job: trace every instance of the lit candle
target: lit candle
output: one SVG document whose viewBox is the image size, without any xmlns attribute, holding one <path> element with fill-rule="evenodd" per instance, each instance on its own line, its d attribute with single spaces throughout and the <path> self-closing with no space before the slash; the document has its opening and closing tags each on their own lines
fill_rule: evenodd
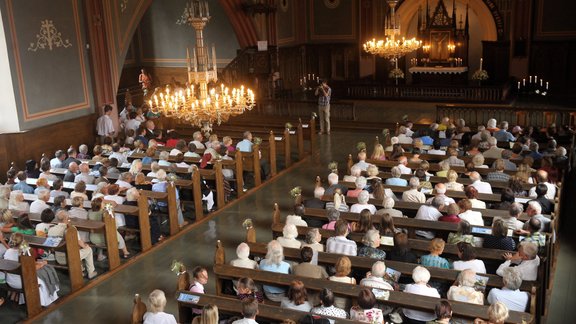
<svg viewBox="0 0 576 324">
<path fill-rule="evenodd" d="M 483 58 L 481 58 L 480 61 L 480 68 L 478 69 L 482 70 L 483 68 Z"/>
<path fill-rule="evenodd" d="M 522 79 L 524 80 L 521 82 L 523 82 L 523 86 L 527 85 L 526 84 L 526 79 Z"/>
<path fill-rule="evenodd" d="M 517 85 L 519 91 L 520 89 L 520 82 L 518 82 L 518 87 Z"/>
<path fill-rule="evenodd" d="M 543 84 L 543 79 L 540 79 L 540 85 L 542 88 Z"/>
<path fill-rule="evenodd" d="M 532 81 L 532 76 L 529 76 L 529 82 L 531 85 Z"/>
<path fill-rule="evenodd" d="M 546 90 L 548 90 L 549 86 L 549 82 L 546 82 Z"/>
<path fill-rule="evenodd" d="M 538 83 L 538 76 L 535 76 L 535 78 L 534 82 L 537 83 Z"/>
</svg>

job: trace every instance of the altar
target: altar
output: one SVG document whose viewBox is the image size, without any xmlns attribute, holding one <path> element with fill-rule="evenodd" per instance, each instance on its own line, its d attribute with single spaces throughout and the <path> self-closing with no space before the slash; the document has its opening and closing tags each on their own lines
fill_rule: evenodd
<svg viewBox="0 0 576 324">
<path fill-rule="evenodd" d="M 436 66 L 432 67 L 426 66 L 414 66 L 408 69 L 412 76 L 412 83 L 415 84 L 466 84 L 468 77 L 468 67 L 464 66 L 451 67 L 449 66 Z"/>
</svg>

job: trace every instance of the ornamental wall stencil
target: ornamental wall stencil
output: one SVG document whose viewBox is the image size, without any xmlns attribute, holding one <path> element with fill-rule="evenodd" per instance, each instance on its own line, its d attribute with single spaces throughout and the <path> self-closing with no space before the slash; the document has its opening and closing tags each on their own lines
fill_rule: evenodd
<svg viewBox="0 0 576 324">
<path fill-rule="evenodd" d="M 334 9 L 338 7 L 340 3 L 340 0 L 324 0 L 324 3 L 326 7 L 330 9 Z"/>
<path fill-rule="evenodd" d="M 73 46 L 68 39 L 63 40 L 60 32 L 56 28 L 52 20 L 42 20 L 41 23 L 40 33 L 36 35 L 37 40 L 36 43 L 30 43 L 28 50 L 35 52 L 40 49 L 43 50 L 47 49 L 51 51 L 55 48 L 61 47 L 66 48 Z"/>
</svg>

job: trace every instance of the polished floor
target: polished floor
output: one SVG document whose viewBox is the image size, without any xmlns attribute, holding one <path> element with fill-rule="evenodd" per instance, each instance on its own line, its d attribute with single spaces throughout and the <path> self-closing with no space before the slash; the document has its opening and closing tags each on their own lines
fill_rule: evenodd
<svg viewBox="0 0 576 324">
<path fill-rule="evenodd" d="M 189 268 L 200 265 L 211 268 L 216 242 L 220 239 L 226 248 L 227 260 L 233 259 L 235 246 L 244 239 L 244 231 L 241 225 L 244 219 L 249 218 L 253 220 L 258 231 L 257 240 L 264 243 L 272 238 L 270 229 L 273 203 L 278 202 L 282 211 L 282 216 L 288 215 L 292 202 L 288 192 L 295 186 L 303 186 L 305 196 L 311 196 L 315 175 L 321 175 L 325 179 L 328 172 L 327 164 L 334 160 L 339 162 L 341 171 L 345 168 L 344 160 L 348 153 L 353 151 L 357 141 L 373 142 L 373 135 L 355 133 L 353 137 L 348 133 L 333 132 L 330 136 L 320 136 L 320 154 L 307 160 L 263 186 L 260 190 L 254 192 L 244 199 L 236 202 L 220 212 L 212 219 L 187 230 L 182 236 L 158 246 L 148 255 L 130 262 L 127 268 L 73 299 L 55 308 L 38 322 L 45 323 L 129 323 L 133 296 L 136 292 L 145 297 L 152 289 L 161 289 L 165 291 L 168 298 L 167 312 L 177 314 L 177 305 L 174 297 L 176 286 L 176 275 L 168 269 L 173 260 L 183 261 Z M 569 309 L 576 309 L 576 299 L 571 298 L 575 288 L 574 266 L 576 266 L 576 248 L 568 243 L 562 245 L 552 302 L 550 306 L 550 319 L 547 323 L 563 323 L 562 316 L 570 313 Z M 213 281 L 205 288 L 209 293 L 214 291 Z"/>
</svg>

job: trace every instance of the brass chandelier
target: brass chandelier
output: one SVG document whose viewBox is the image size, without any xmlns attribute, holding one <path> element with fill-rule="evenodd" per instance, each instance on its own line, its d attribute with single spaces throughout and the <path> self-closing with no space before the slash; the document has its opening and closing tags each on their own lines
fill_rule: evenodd
<svg viewBox="0 0 576 324">
<path fill-rule="evenodd" d="M 395 8 L 399 0 L 388 0 L 387 2 L 391 8 L 390 20 L 386 19 L 385 24 L 385 32 L 386 40 L 378 40 L 374 39 L 367 42 L 363 45 L 364 50 L 368 53 L 389 59 L 397 59 L 407 54 L 416 50 L 422 46 L 422 41 L 415 39 L 417 38 L 407 39 L 404 37 L 400 38 L 400 25 L 397 21 L 398 19 L 395 12 Z"/>
<path fill-rule="evenodd" d="M 192 57 L 187 49 L 187 61 L 188 83 L 184 89 L 172 89 L 168 84 L 163 91 L 157 91 L 148 102 L 152 110 L 165 116 L 177 118 L 196 126 L 209 130 L 214 123 L 219 124 L 227 121 L 230 117 L 239 115 L 255 107 L 255 96 L 253 90 L 243 87 L 230 89 L 222 83 L 208 91 L 208 82 L 216 84 L 218 80 L 215 47 L 212 45 L 212 59 L 208 53 L 208 47 L 204 45 L 203 30 L 210 19 L 209 9 L 207 0 L 190 0 L 180 18 L 176 23 L 180 25 L 189 25 L 195 29 L 196 41 Z"/>
</svg>

